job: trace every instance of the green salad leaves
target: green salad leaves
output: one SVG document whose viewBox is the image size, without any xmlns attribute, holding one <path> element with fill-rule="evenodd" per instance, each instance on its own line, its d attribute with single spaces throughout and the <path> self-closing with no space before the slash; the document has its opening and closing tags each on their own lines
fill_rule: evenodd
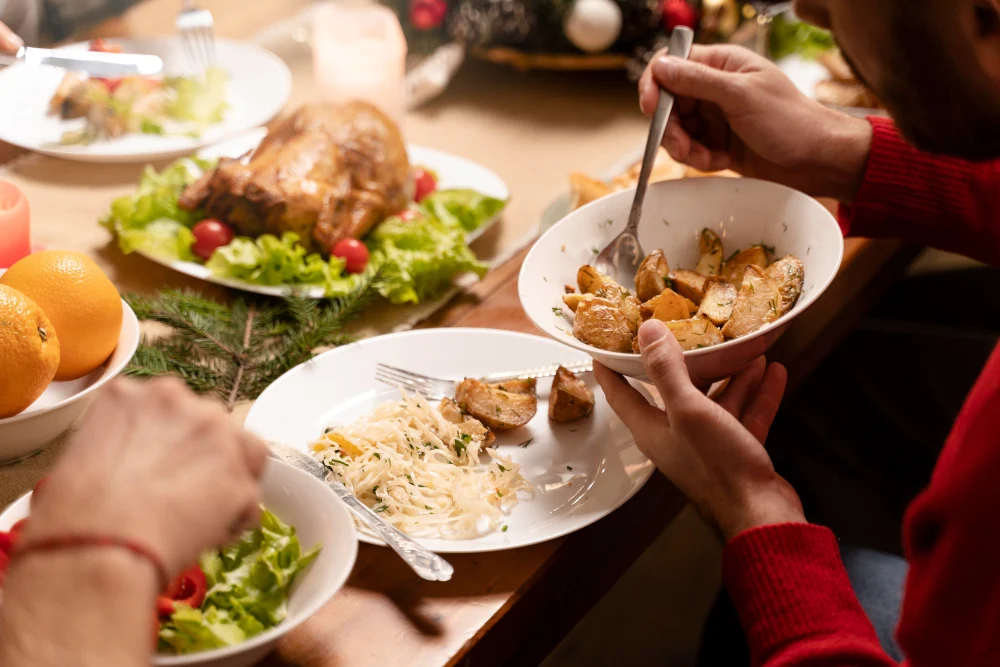
<svg viewBox="0 0 1000 667">
<path fill-rule="evenodd" d="M 295 579 L 319 554 L 319 547 L 303 553 L 294 529 L 265 509 L 262 513 L 259 527 L 247 532 L 237 543 L 223 550 L 211 552 L 202 557 L 200 565 L 206 576 L 209 591 L 200 610 L 180 605 L 170 619 L 161 624 L 159 636 L 161 649 L 175 653 L 190 653 L 239 644 L 282 622 L 286 615 L 290 589 Z"/>
<path fill-rule="evenodd" d="M 456 276 L 469 272 L 484 276 L 486 269 L 467 246 L 466 235 L 500 214 L 507 202 L 471 190 L 458 189 L 435 191 L 418 204 L 411 205 L 412 213 L 405 219 L 394 215 L 381 223 L 364 240 L 371 254 L 367 274 L 379 271 L 378 292 L 393 304 L 416 303 L 438 296 L 448 288 Z M 119 246 L 124 253 L 139 251 L 169 260 L 197 261 L 191 250 L 195 238 L 189 229 L 205 215 L 183 210 L 176 204 L 185 187 L 213 165 L 197 159 L 180 159 L 159 172 L 147 167 L 136 193 L 116 199 L 101 224 L 117 235 Z M 239 236 L 226 246 L 218 249 L 205 265 L 217 276 L 265 286 L 323 287 L 328 297 L 348 294 L 364 276 L 344 273 L 344 261 L 336 257 L 326 259 L 317 253 L 307 253 L 295 233 L 285 233 L 279 238 L 268 233 L 255 239 Z"/>
<path fill-rule="evenodd" d="M 836 47 L 835 40 L 830 32 L 814 26 L 788 18 L 784 14 L 774 17 L 771 27 L 769 48 L 772 58 L 778 60 L 793 54 L 798 54 L 804 58 L 812 59 Z"/>
</svg>

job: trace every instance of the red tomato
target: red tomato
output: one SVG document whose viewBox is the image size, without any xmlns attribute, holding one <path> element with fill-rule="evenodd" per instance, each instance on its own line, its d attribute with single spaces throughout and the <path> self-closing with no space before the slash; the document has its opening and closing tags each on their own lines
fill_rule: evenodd
<svg viewBox="0 0 1000 667">
<path fill-rule="evenodd" d="M 331 255 L 345 259 L 345 270 L 349 273 L 359 273 L 363 272 L 367 265 L 369 260 L 369 252 L 367 248 L 361 241 L 351 238 L 346 238 L 339 241 L 334 244 L 331 250 Z"/>
<path fill-rule="evenodd" d="M 0 554 L 5 554 L 9 555 L 13 549 L 14 543 L 14 539 L 11 533 L 0 531 Z"/>
<path fill-rule="evenodd" d="M 91 41 L 89 45 L 89 50 L 96 52 L 113 53 L 122 53 L 122 47 L 119 45 L 110 43 L 103 39 L 99 38 Z"/>
<path fill-rule="evenodd" d="M 414 196 L 414 200 L 418 202 L 422 201 L 425 197 L 433 192 L 437 189 L 437 184 L 435 176 L 430 172 L 421 168 L 414 170 L 414 175 L 416 186 Z"/>
<path fill-rule="evenodd" d="M 215 219 L 204 219 L 193 226 L 192 232 L 196 240 L 192 247 L 192 251 L 203 260 L 207 261 L 217 248 L 228 245 L 234 239 L 235 235 L 231 227 Z"/>
<path fill-rule="evenodd" d="M 157 614 L 162 617 L 168 617 L 174 613 L 176 603 L 186 604 L 195 609 L 199 609 L 204 601 L 207 591 L 207 582 L 205 574 L 197 564 L 184 571 L 174 579 L 157 599 Z"/>
<path fill-rule="evenodd" d="M 4 552 L 0 552 L 0 587 L 2 587 L 5 578 L 5 574 L 9 564 L 9 556 Z"/>
<path fill-rule="evenodd" d="M 107 89 L 109 93 L 113 93 L 122 83 L 122 79 L 100 79 L 96 79 L 104 84 Z"/>
</svg>

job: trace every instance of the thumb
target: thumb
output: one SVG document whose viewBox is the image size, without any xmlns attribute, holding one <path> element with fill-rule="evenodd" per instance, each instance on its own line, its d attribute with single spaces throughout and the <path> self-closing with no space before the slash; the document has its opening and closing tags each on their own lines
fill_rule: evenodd
<svg viewBox="0 0 1000 667">
<path fill-rule="evenodd" d="M 11 53 L 16 53 L 23 45 L 23 41 L 7 26 L 0 21 L 0 52 Z"/>
<path fill-rule="evenodd" d="M 741 81 L 742 74 L 724 71 L 703 63 L 691 60 L 686 60 L 667 55 L 658 58 L 652 63 L 651 71 L 654 79 L 660 86 L 676 95 L 714 103 L 724 110 L 731 108 L 737 108 L 742 104 L 745 93 Z"/>
<path fill-rule="evenodd" d="M 638 337 L 643 359 L 647 372 L 657 388 L 663 401 L 668 414 L 681 403 L 702 395 L 691 382 L 680 345 L 665 324 L 661 320 L 650 319 L 639 328 Z"/>
</svg>

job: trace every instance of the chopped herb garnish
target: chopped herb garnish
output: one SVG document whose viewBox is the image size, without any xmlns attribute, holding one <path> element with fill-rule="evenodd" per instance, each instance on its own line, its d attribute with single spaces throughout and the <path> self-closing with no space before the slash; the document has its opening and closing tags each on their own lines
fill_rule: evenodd
<svg viewBox="0 0 1000 667">
<path fill-rule="evenodd" d="M 696 344 L 694 349 L 699 349 L 707 347 L 707 345 L 701 344 Z"/>
<path fill-rule="evenodd" d="M 609 219 L 608 219 L 599 224 L 599 227 L 609 227 L 613 225 L 613 220 Z"/>
<path fill-rule="evenodd" d="M 564 310 L 560 307 L 554 307 L 553 306 L 552 311 L 555 315 L 560 316 L 560 317 L 564 315 Z"/>
<path fill-rule="evenodd" d="M 669 226 L 670 224 L 668 220 L 667 219 L 663 219 L 662 221 L 665 226 Z"/>
<path fill-rule="evenodd" d="M 431 506 L 427 505 L 424 506 L 426 510 L 432 510 Z"/>
<path fill-rule="evenodd" d="M 381 460 L 381 457 L 379 453 L 378 452 L 374 452 L 373 455 L 376 459 Z"/>
<path fill-rule="evenodd" d="M 592 247 L 591 250 L 592 253 L 596 255 L 598 255 L 600 254 L 600 250 L 598 248 L 594 247 Z"/>
<path fill-rule="evenodd" d="M 324 434 L 327 434 L 333 431 L 334 429 L 334 427 L 328 427 L 324 429 Z"/>
<path fill-rule="evenodd" d="M 372 493 L 377 496 L 377 492 L 379 487 L 378 485 L 374 485 L 372 489 Z"/>
<path fill-rule="evenodd" d="M 776 314 L 778 313 L 777 298 L 773 298 L 770 302 L 771 307 L 774 313 Z"/>
<path fill-rule="evenodd" d="M 668 275 L 664 275 L 663 278 L 666 288 L 673 289 L 674 287 L 674 280 Z"/>
<path fill-rule="evenodd" d="M 503 525 L 501 528 L 501 532 L 507 532 L 508 528 L 508 526 L 507 525 Z"/>
<path fill-rule="evenodd" d="M 728 262 L 738 255 L 740 251 L 741 250 L 737 249 L 724 261 Z"/>
<path fill-rule="evenodd" d="M 755 289 L 754 285 L 752 281 L 748 281 L 747 283 L 748 287 L 748 291 L 752 294 L 753 293 L 755 293 Z"/>
<path fill-rule="evenodd" d="M 348 466 L 348 463 L 339 459 L 332 458 L 327 460 L 323 462 L 326 463 L 331 463 L 344 466 Z"/>
<path fill-rule="evenodd" d="M 412 484 L 415 482 L 410 474 L 406 474 L 405 476 L 409 481 Z"/>
<path fill-rule="evenodd" d="M 499 416 L 501 413 L 501 408 L 498 404 L 496 407 L 495 405 L 496 414 Z"/>
<path fill-rule="evenodd" d="M 503 494 L 499 491 L 501 490 L 497 490 L 496 492 L 498 497 L 503 497 Z"/>
<path fill-rule="evenodd" d="M 499 463 L 497 463 L 498 469 L 499 467 L 500 472 L 506 472 L 507 469 L 501 464 Z"/>
<path fill-rule="evenodd" d="M 775 246 L 771 246 L 767 245 L 762 241 L 759 245 L 768 253 L 772 255 L 776 254 Z"/>
<path fill-rule="evenodd" d="M 571 466 L 567 465 L 566 467 L 568 471 L 572 471 L 574 469 Z"/>
<path fill-rule="evenodd" d="M 526 448 L 533 440 L 533 438 L 529 438 L 528 440 L 518 445 L 519 447 Z"/>
<path fill-rule="evenodd" d="M 380 513 L 385 511 L 389 508 L 386 504 L 382 504 L 377 506 L 373 508 L 376 513 Z"/>
<path fill-rule="evenodd" d="M 461 440 L 457 439 L 454 442 L 454 447 L 457 455 L 461 457 L 466 449 L 466 446 Z"/>
<path fill-rule="evenodd" d="M 548 282 L 547 277 L 544 277 L 543 275 L 543 281 Z"/>
</svg>

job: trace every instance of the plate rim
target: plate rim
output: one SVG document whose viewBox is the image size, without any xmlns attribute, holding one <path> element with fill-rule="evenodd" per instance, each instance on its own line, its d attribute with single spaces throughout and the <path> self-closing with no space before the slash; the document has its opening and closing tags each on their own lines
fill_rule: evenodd
<svg viewBox="0 0 1000 667">
<path fill-rule="evenodd" d="M 243 427 L 257 435 L 250 420 L 269 392 L 280 390 L 279 384 L 283 382 L 306 366 L 322 358 L 338 354 L 345 354 L 362 346 L 377 344 L 404 337 L 417 338 L 436 335 L 443 331 L 453 332 L 459 335 L 474 335 L 485 332 L 523 340 L 544 341 L 548 344 L 559 345 L 556 341 L 547 336 L 503 329 L 471 327 L 435 327 L 391 333 L 369 337 L 327 351 L 291 369 L 275 380 L 258 396 L 244 418 Z M 630 432 L 627 444 L 646 459 L 642 474 L 637 476 L 630 490 L 612 506 L 589 514 L 577 525 L 556 530 L 549 534 L 512 545 L 504 545 L 476 548 L 472 544 L 476 539 L 462 540 L 434 539 L 435 553 L 489 553 L 523 548 L 561 538 L 590 526 L 613 513 L 639 492 L 648 482 L 655 471 L 655 466 L 638 448 Z M 357 529 L 358 540 L 376 546 L 386 546 L 382 541 L 367 535 L 365 529 Z M 420 544 L 427 545 L 426 538 L 413 538 Z M 640 384 L 639 389 L 650 399 L 649 392 Z M 586 355 L 576 351 L 581 358 Z"/>
</svg>

